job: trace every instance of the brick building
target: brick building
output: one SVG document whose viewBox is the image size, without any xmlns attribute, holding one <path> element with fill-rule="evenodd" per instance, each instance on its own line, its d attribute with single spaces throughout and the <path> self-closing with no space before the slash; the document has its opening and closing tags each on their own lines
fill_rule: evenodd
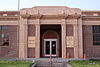
<svg viewBox="0 0 100 67">
<path fill-rule="evenodd" d="M 46 58 L 50 57 L 50 53 L 52 57 L 59 58 L 67 58 L 68 54 L 70 58 L 83 58 L 83 54 L 87 54 L 85 55 L 89 58 L 100 58 L 100 11 L 82 11 L 81 9 L 77 8 L 71 8 L 63 6 L 39 6 L 35 7 L 29 8 L 24 8 L 20 10 L 20 16 L 18 15 L 19 13 L 18 11 L 0 11 L 0 58 L 40 58 L 44 57 Z"/>
</svg>

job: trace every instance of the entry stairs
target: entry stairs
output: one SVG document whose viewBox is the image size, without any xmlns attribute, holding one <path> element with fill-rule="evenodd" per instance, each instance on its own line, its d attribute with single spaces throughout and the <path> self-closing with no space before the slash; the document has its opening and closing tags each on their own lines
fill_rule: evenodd
<svg viewBox="0 0 100 67">
<path fill-rule="evenodd" d="M 43 61 L 39 60 L 34 62 L 36 63 L 36 66 L 34 67 L 67 67 L 67 62 L 61 61 L 57 61 L 53 60 L 55 61 L 51 60 L 53 61 L 47 60 L 41 60 Z"/>
</svg>

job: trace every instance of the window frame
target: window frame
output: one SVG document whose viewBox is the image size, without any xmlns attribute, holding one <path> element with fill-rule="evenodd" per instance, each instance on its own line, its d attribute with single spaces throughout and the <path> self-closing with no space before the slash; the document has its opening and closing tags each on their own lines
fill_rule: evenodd
<svg viewBox="0 0 100 67">
<path fill-rule="evenodd" d="M 100 25 L 93 25 L 92 27 L 93 39 L 93 46 L 100 46 L 100 37 L 97 36 L 100 36 Z"/>
<path fill-rule="evenodd" d="M 2 32 L 0 33 L 0 46 L 9 46 L 9 33 L 8 34 L 9 26 L 8 25 L 2 25 L 0 26 L 0 31 Z M 5 44 L 5 43 L 8 43 L 8 44 Z M 4 34 L 4 36 L 2 36 Z M 4 44 L 4 45 L 3 45 Z"/>
</svg>

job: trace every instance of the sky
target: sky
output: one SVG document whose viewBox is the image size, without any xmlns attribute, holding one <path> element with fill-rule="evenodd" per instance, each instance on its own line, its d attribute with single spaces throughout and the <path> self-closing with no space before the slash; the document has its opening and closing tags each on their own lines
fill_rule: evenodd
<svg viewBox="0 0 100 67">
<path fill-rule="evenodd" d="M 100 12 L 100 0 L 20 0 L 20 9 L 25 8 L 31 8 L 35 6 L 66 6 L 72 8 L 80 8 L 82 10 L 99 10 Z M 8 11 L 11 10 L 9 11 L 18 10 L 18 0 L 1 0 L 0 3 L 0 11 L 6 11 L 4 10 Z"/>
</svg>

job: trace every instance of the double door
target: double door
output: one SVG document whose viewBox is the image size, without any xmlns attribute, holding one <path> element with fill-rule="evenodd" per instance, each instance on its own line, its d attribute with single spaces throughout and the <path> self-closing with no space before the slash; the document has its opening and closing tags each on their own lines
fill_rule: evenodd
<svg viewBox="0 0 100 67">
<path fill-rule="evenodd" d="M 57 39 L 44 39 L 44 52 L 45 56 L 51 56 L 49 55 L 53 56 L 57 56 Z"/>
</svg>

